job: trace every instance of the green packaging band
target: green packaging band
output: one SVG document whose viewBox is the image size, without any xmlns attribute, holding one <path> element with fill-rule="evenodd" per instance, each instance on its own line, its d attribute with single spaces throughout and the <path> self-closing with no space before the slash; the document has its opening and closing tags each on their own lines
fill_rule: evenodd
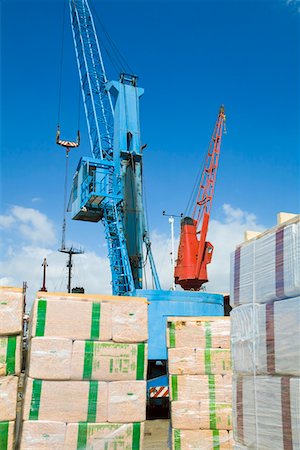
<svg viewBox="0 0 300 450">
<path fill-rule="evenodd" d="M 17 337 L 15 336 L 12 336 L 8 337 L 7 347 L 6 360 L 6 374 L 8 375 L 12 375 L 15 373 L 16 357 L 16 351 Z"/>
<path fill-rule="evenodd" d="M 47 307 L 47 300 L 45 299 L 40 299 L 38 300 L 37 311 L 36 332 L 36 336 L 44 336 L 45 330 L 46 315 Z"/>
<path fill-rule="evenodd" d="M 102 429 L 108 430 L 111 429 L 113 433 L 120 427 L 125 425 L 105 424 L 92 424 L 85 422 L 80 422 L 78 425 L 77 450 L 85 450 L 87 447 L 87 443 L 88 437 L 94 434 L 93 432 Z M 137 422 L 132 424 L 132 441 L 131 450 L 141 450 L 140 444 L 141 438 L 141 423 Z M 113 444 L 114 444 L 113 439 L 110 435 L 107 440 Z M 105 447 L 103 448 L 108 448 L 108 443 L 104 442 Z M 129 450 L 129 446 L 125 448 L 128 449 Z"/>
<path fill-rule="evenodd" d="M 175 324 L 174 322 L 170 322 L 169 325 L 169 342 L 170 348 L 175 348 L 176 346 L 175 328 Z"/>
<path fill-rule="evenodd" d="M 88 407 L 87 422 L 96 422 L 97 414 L 98 391 L 98 381 L 90 381 L 89 384 L 89 388 Z"/>
<path fill-rule="evenodd" d="M 99 339 L 100 333 L 100 326 L 101 308 L 101 304 L 99 301 L 98 303 L 94 302 L 92 306 L 92 313 L 91 328 L 90 337 L 93 341 Z"/>
<path fill-rule="evenodd" d="M 92 378 L 93 369 L 95 356 L 95 349 L 107 348 L 107 346 L 115 347 L 117 348 L 121 346 L 128 350 L 128 352 L 131 347 L 135 351 L 134 347 L 136 346 L 136 360 L 135 364 L 136 368 L 136 380 L 145 380 L 145 343 L 133 344 L 117 344 L 115 343 L 111 344 L 92 341 L 87 340 L 85 343 L 84 364 L 83 371 L 83 379 L 88 380 Z M 113 359 L 111 359 L 110 364 L 110 371 L 113 372 Z M 115 358 L 118 359 L 118 357 Z"/>
<path fill-rule="evenodd" d="M 32 386 L 32 392 L 30 409 L 29 416 L 29 420 L 39 420 L 39 413 L 41 397 L 42 387 L 42 380 L 34 379 Z M 98 381 L 89 381 L 88 409 L 87 416 L 87 422 L 96 422 L 97 414 L 98 392 Z"/>
<path fill-rule="evenodd" d="M 8 447 L 8 440 L 9 426 L 9 422 L 7 421 L 3 422 L 0 422 L 0 449 L 2 450 L 6 450 Z"/>
<path fill-rule="evenodd" d="M 179 429 L 174 429 L 174 450 L 181 450 L 181 433 Z"/>
<path fill-rule="evenodd" d="M 5 367 L 5 371 L 4 375 L 14 375 L 16 372 L 16 358 L 17 340 L 17 336 L 10 336 L 6 337 L 0 337 L 0 366 Z"/>
</svg>

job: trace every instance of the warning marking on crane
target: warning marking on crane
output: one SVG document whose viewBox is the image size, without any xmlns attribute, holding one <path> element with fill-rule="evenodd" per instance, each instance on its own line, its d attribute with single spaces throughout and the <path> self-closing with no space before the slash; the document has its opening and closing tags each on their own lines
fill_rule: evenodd
<svg viewBox="0 0 300 450">
<path fill-rule="evenodd" d="M 159 387 L 154 387 L 150 388 L 149 394 L 150 392 L 150 398 L 156 398 L 165 397 L 169 397 L 169 388 L 165 386 L 157 386 Z"/>
</svg>

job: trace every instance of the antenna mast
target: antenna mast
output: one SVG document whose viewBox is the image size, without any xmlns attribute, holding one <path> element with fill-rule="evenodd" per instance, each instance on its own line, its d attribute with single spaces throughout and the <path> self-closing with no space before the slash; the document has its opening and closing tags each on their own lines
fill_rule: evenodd
<svg viewBox="0 0 300 450">
<path fill-rule="evenodd" d="M 59 252 L 68 254 L 69 255 L 66 267 L 68 268 L 68 278 L 67 289 L 68 293 L 71 293 L 71 289 L 72 269 L 73 265 L 72 260 L 73 255 L 82 254 L 85 252 L 81 249 L 76 249 L 72 246 L 67 248 L 65 243 L 66 235 L 66 224 L 67 202 L 67 196 L 68 174 L 68 163 L 69 153 L 72 148 L 77 148 L 80 144 L 80 134 L 79 129 L 77 135 L 77 141 L 66 141 L 60 139 L 60 128 L 58 124 L 58 127 L 56 137 L 56 143 L 66 149 L 66 161 L 65 176 L 64 197 L 64 201 L 62 233 L 62 238 L 61 247 L 59 250 Z"/>
</svg>

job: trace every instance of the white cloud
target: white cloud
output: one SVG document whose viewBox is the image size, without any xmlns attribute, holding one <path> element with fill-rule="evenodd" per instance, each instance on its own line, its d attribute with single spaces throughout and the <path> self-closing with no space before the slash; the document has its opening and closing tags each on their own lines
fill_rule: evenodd
<svg viewBox="0 0 300 450">
<path fill-rule="evenodd" d="M 15 222 L 15 218 L 11 215 L 10 214 L 8 215 L 0 215 L 0 227 L 6 229 L 10 227 Z"/>
<path fill-rule="evenodd" d="M 29 208 L 13 207 L 11 213 L 19 224 L 27 226 L 27 229 L 22 228 L 23 235 L 28 237 L 30 244 L 17 247 L 12 244 L 7 248 L 6 256 L 0 262 L 0 285 L 11 285 L 22 286 L 22 281 L 27 281 L 29 287 L 28 304 L 32 303 L 35 293 L 42 287 L 42 267 L 43 258 L 47 257 L 47 287 L 49 291 L 66 291 L 67 279 L 67 255 L 60 253 L 49 245 L 43 246 L 34 238 L 33 233 L 48 235 L 48 238 L 43 241 L 55 240 L 54 229 L 48 218 L 38 211 Z M 243 242 L 243 235 L 246 230 L 262 230 L 266 228 L 259 224 L 256 217 L 252 214 L 226 204 L 223 208 L 223 216 L 221 220 L 211 219 L 208 238 L 214 246 L 213 262 L 208 266 L 209 283 L 205 286 L 208 292 L 229 292 L 230 254 L 238 243 Z M 83 286 L 87 293 L 111 293 L 111 276 L 108 258 L 100 256 L 91 250 L 81 255 L 74 256 L 72 286 Z M 173 277 L 170 252 L 171 248 L 171 237 L 154 230 L 151 235 L 153 253 L 162 288 L 170 289 Z M 147 288 L 152 289 L 151 277 L 147 269 Z M 175 255 L 177 257 L 178 237 L 175 241 Z"/>
<path fill-rule="evenodd" d="M 209 226 L 208 239 L 214 246 L 214 250 L 212 262 L 208 267 L 208 276 L 210 281 L 206 285 L 207 291 L 214 292 L 229 292 L 230 260 L 230 255 L 234 250 L 237 244 L 243 242 L 244 238 L 244 232 L 248 230 L 259 231 L 263 231 L 266 227 L 258 223 L 256 216 L 254 214 L 243 211 L 238 208 L 234 208 L 229 205 L 223 205 L 224 219 L 220 221 L 212 219 Z"/>
<path fill-rule="evenodd" d="M 37 197 L 33 197 L 31 200 L 32 203 L 35 203 L 41 201 L 41 198 Z"/>
<path fill-rule="evenodd" d="M 10 210 L 9 214 L 0 216 L 0 226 L 6 229 L 10 229 L 10 231 L 19 232 L 21 236 L 31 243 L 45 244 L 44 243 L 52 244 L 56 242 L 55 230 L 52 222 L 47 216 L 36 209 L 19 206 L 12 206 Z"/>
</svg>

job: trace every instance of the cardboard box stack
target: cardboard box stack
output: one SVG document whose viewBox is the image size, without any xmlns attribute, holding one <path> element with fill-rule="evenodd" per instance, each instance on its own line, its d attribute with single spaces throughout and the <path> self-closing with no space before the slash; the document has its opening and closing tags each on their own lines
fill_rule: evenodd
<svg viewBox="0 0 300 450">
<path fill-rule="evenodd" d="M 191 450 L 232 449 L 233 444 L 231 435 L 232 423 L 232 389 L 230 339 L 230 317 L 174 317 L 167 320 L 167 336 L 170 398 L 171 404 L 172 439 L 172 450 Z"/>
<path fill-rule="evenodd" d="M 25 450 L 34 449 L 81 450 L 92 448 L 112 450 L 118 448 L 143 449 L 143 433 L 146 410 L 147 341 L 148 335 L 147 303 L 145 299 L 106 296 L 45 294 L 39 293 L 33 307 L 30 325 L 29 352 L 20 449 Z"/>
<path fill-rule="evenodd" d="M 300 273 L 300 216 L 294 216 L 284 223 L 283 215 L 279 214 L 277 226 L 241 244 L 232 255 L 231 282 L 231 298 L 233 309 L 231 313 L 231 339 L 233 366 L 233 424 L 236 449 L 283 450 L 295 450 L 300 448 Z"/>
<path fill-rule="evenodd" d="M 9 450 L 14 448 L 17 411 L 18 385 L 21 369 L 22 347 L 23 319 L 24 301 L 24 297 L 22 288 L 6 287 L 0 287 L 0 450 Z"/>
</svg>

